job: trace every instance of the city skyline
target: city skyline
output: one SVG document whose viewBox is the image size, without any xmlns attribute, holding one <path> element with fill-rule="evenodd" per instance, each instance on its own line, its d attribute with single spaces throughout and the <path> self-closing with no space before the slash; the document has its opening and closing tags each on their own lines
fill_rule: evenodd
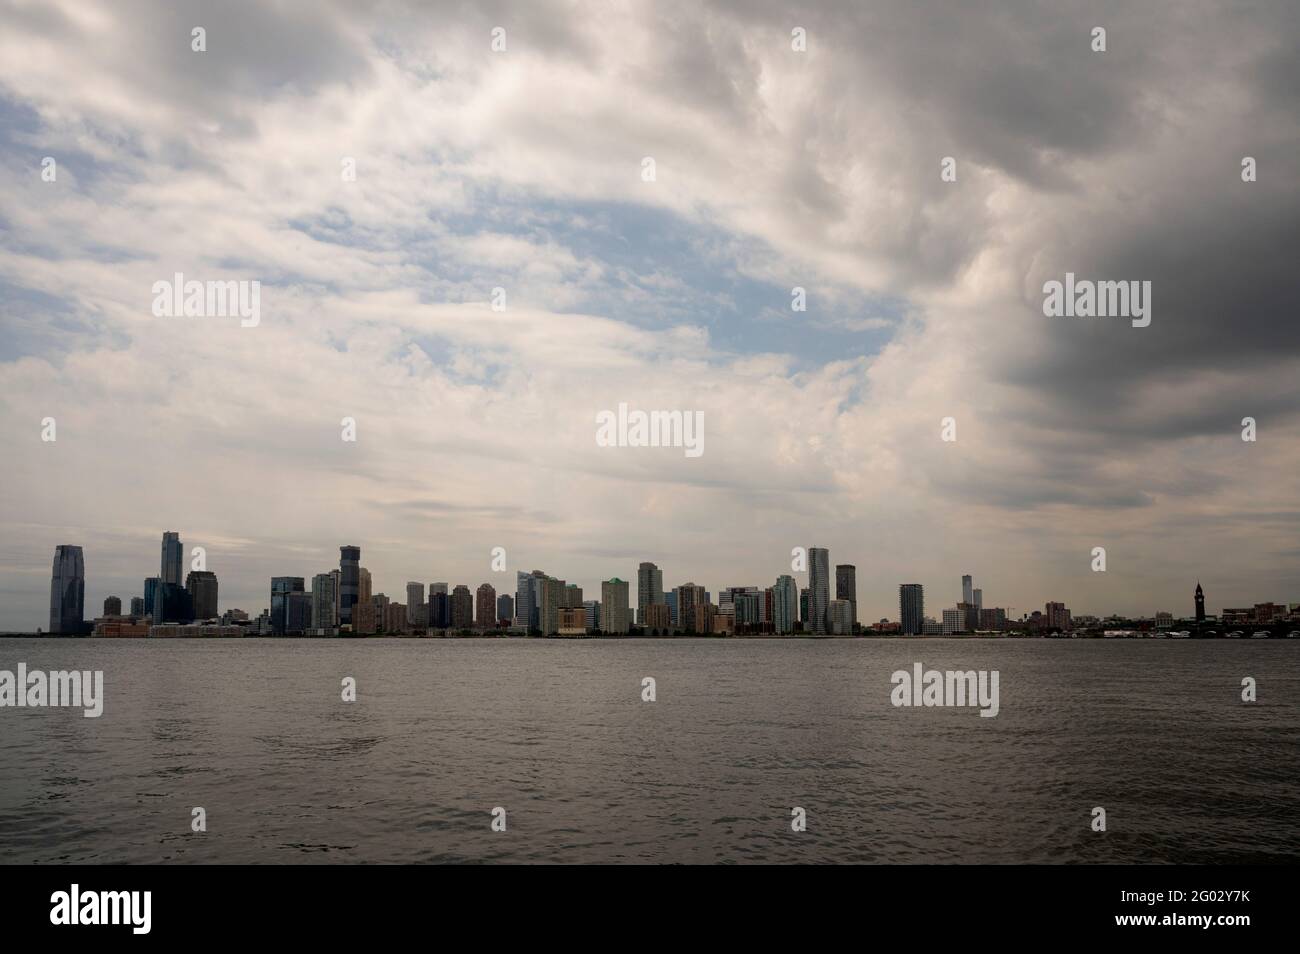
<svg viewBox="0 0 1300 954">
<path fill-rule="evenodd" d="M 1039 616 L 1051 628 L 1070 629 L 1072 618 L 1116 618 L 1205 621 L 1206 601 L 1200 579 L 1196 580 L 1191 614 L 1169 607 L 1135 615 L 1081 609 L 1050 599 L 1017 615 L 1011 606 L 984 607 L 983 588 L 973 586 L 973 574 L 961 573 L 957 601 L 945 603 L 936 586 L 926 607 L 925 584 L 897 583 L 896 614 L 857 619 L 856 567 L 851 564 L 836 564 L 835 599 L 816 597 L 817 588 L 828 588 L 829 551 L 820 547 L 799 548 L 791 563 L 807 567 L 801 574 L 778 574 L 771 584 L 710 588 L 690 582 L 664 587 L 662 567 L 642 560 L 632 585 L 614 575 L 597 583 L 601 601 L 583 600 L 584 587 L 537 570 L 515 570 L 516 592 L 487 581 L 477 584 L 405 581 L 403 604 L 375 586 L 370 568 L 359 565 L 363 550 L 355 545 L 339 545 L 339 567 L 311 575 L 271 577 L 268 606 L 219 604 L 217 574 L 197 567 L 208 558 L 203 547 L 192 549 L 195 568 L 186 573 L 184 587 L 173 586 L 182 602 L 174 605 L 162 576 L 179 572 L 184 550 L 180 531 L 163 532 L 160 575 L 143 578 L 143 597 L 113 593 L 103 596 L 104 615 L 154 616 L 154 622 L 211 620 L 235 610 L 249 620 L 266 614 L 276 633 L 336 628 L 355 621 L 343 618 L 343 578 L 351 571 L 359 580 L 360 602 L 368 606 L 364 626 L 386 629 L 386 607 L 400 608 L 402 623 L 409 628 L 503 628 L 514 624 L 551 633 L 577 624 L 560 620 L 568 606 L 585 615 L 587 629 L 594 629 L 591 608 L 619 633 L 633 627 L 665 628 L 670 617 L 675 628 L 688 629 L 705 624 L 693 607 L 707 603 L 711 616 L 722 612 L 738 623 L 762 621 L 783 634 L 782 624 L 799 623 L 802 633 L 843 634 L 889 622 L 906 635 L 994 631 Z M 96 595 L 86 596 L 84 553 L 79 545 L 60 544 L 55 547 L 45 633 L 75 633 L 95 618 L 84 609 L 96 604 Z M 1247 607 L 1300 607 L 1285 599 L 1237 601 L 1235 609 L 1243 613 Z M 752 592 L 754 609 L 733 607 L 733 601 Z M 502 605 L 517 611 L 508 623 L 502 615 Z M 505 551 L 493 553 L 493 565 L 504 564 Z M 680 592 L 690 597 L 692 604 L 679 608 Z M 495 569 L 493 576 L 510 576 L 510 569 Z M 73 606 L 81 607 L 81 620 L 73 617 Z M 1224 603 L 1224 614 L 1235 610 Z"/>
</svg>

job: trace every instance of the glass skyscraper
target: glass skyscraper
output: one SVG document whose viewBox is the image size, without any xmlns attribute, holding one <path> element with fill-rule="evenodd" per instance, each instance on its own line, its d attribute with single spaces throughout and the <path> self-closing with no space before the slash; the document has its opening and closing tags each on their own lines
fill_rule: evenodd
<svg viewBox="0 0 1300 954">
<path fill-rule="evenodd" d="M 811 547 L 808 552 L 809 568 L 809 611 L 811 615 L 810 626 L 805 628 L 814 633 L 828 633 L 827 618 L 827 611 L 830 598 L 829 567 L 829 552 L 826 548 Z"/>
<path fill-rule="evenodd" d="M 358 601 L 360 573 L 360 547 L 344 545 L 340 549 L 339 621 L 340 625 L 348 625 L 352 624 L 353 608 Z"/>
<path fill-rule="evenodd" d="M 178 586 L 182 585 L 183 548 L 179 537 L 179 533 L 174 531 L 168 531 L 163 534 L 161 549 L 161 566 L 160 577 L 162 582 L 174 584 Z"/>
<path fill-rule="evenodd" d="M 270 609 L 272 628 L 273 632 L 278 635 L 284 634 L 288 629 L 289 594 L 304 592 L 305 579 L 301 577 L 273 577 L 271 584 L 271 605 Z M 310 615 L 310 603 L 306 614 Z"/>
<path fill-rule="evenodd" d="M 919 584 L 901 584 L 899 588 L 901 632 L 905 635 L 915 635 L 921 633 L 924 616 L 924 605 L 923 586 Z"/>
<path fill-rule="evenodd" d="M 74 545 L 58 545 L 53 561 L 50 600 L 49 633 L 75 634 L 82 632 L 84 628 L 84 565 L 82 547 Z"/>
</svg>

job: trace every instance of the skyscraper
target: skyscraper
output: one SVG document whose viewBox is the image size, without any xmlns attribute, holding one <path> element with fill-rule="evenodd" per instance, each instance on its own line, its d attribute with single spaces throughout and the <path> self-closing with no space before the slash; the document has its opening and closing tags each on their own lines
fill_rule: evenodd
<svg viewBox="0 0 1300 954">
<path fill-rule="evenodd" d="M 458 631 L 471 629 L 473 622 L 473 596 L 467 586 L 457 584 L 454 588 L 450 598 L 451 610 L 451 628 Z"/>
<path fill-rule="evenodd" d="M 163 534 L 161 549 L 161 566 L 160 579 L 165 583 L 169 583 L 180 586 L 182 582 L 183 548 L 179 537 L 179 533 L 174 531 L 168 531 Z"/>
<path fill-rule="evenodd" d="M 53 559 L 50 598 L 49 633 L 80 634 L 84 628 L 84 565 L 82 547 L 75 545 L 58 545 Z"/>
<path fill-rule="evenodd" d="M 1194 595 L 1195 603 L 1195 619 L 1198 624 L 1205 622 L 1205 597 L 1201 585 L 1198 580 Z"/>
<path fill-rule="evenodd" d="M 285 632 L 290 634 L 301 635 L 311 628 L 313 595 L 302 590 L 298 590 L 286 594 L 285 626 Z"/>
<path fill-rule="evenodd" d="M 962 576 L 962 602 L 968 604 L 974 604 L 974 599 L 972 586 L 973 586 L 972 576 L 968 574 Z"/>
<path fill-rule="evenodd" d="M 532 574 L 518 571 L 515 598 L 515 623 L 527 632 L 532 629 L 532 619 L 534 608 L 534 601 L 533 578 Z"/>
<path fill-rule="evenodd" d="M 210 620 L 218 617 L 218 579 L 213 571 L 190 571 L 186 578 L 185 587 L 189 594 L 193 616 L 198 620 Z"/>
<path fill-rule="evenodd" d="M 161 583 L 160 577 L 149 577 L 144 580 L 143 589 L 143 601 L 144 607 L 142 611 L 144 615 L 152 615 L 157 590 Z"/>
<path fill-rule="evenodd" d="M 486 630 L 496 628 L 496 594 L 495 589 L 490 583 L 483 583 L 476 589 L 476 624 L 478 628 Z"/>
<path fill-rule="evenodd" d="M 703 587 L 691 582 L 675 588 L 678 625 L 687 632 L 695 632 L 695 607 L 707 601 L 706 593 Z"/>
<path fill-rule="evenodd" d="M 298 577 L 273 577 L 271 583 L 271 600 L 270 613 L 273 632 L 277 635 L 282 635 L 287 631 L 288 619 L 289 594 L 304 592 L 304 578 Z M 154 623 L 163 621 L 155 617 Z"/>
<path fill-rule="evenodd" d="M 555 635 L 559 629 L 559 609 L 565 605 L 566 589 L 566 582 L 547 576 L 535 580 L 538 590 L 538 628 L 544 636 Z"/>
<path fill-rule="evenodd" d="M 836 635 L 847 635 L 852 633 L 852 616 L 853 608 L 851 603 L 844 599 L 835 599 L 828 604 L 827 617 L 827 631 Z"/>
<path fill-rule="evenodd" d="M 638 589 L 637 622 L 645 626 L 645 616 L 648 606 L 664 602 L 663 591 L 662 571 L 653 562 L 642 562 L 638 569 Z"/>
<path fill-rule="evenodd" d="M 900 585 L 899 589 L 900 609 L 900 631 L 905 635 L 915 635 L 921 633 L 924 616 L 924 602 L 923 585 L 914 583 Z"/>
<path fill-rule="evenodd" d="M 107 617 L 118 616 L 122 615 L 122 603 L 120 598 L 116 596 L 110 596 L 105 599 L 103 609 L 103 616 Z"/>
<path fill-rule="evenodd" d="M 496 612 L 497 616 L 498 624 L 502 626 L 507 626 L 511 625 L 513 618 L 513 598 L 508 594 L 501 594 L 497 599 L 497 608 Z"/>
<path fill-rule="evenodd" d="M 617 578 L 602 582 L 601 616 L 603 633 L 612 634 L 625 634 L 629 632 L 629 588 L 628 583 Z"/>
<path fill-rule="evenodd" d="M 428 627 L 432 629 L 445 629 L 451 626 L 451 606 L 447 583 L 443 582 L 431 583 L 429 589 L 428 618 Z"/>
<path fill-rule="evenodd" d="M 406 611 L 407 615 L 406 620 L 408 626 L 412 628 L 424 628 L 427 624 L 427 606 L 424 583 L 420 582 L 412 582 L 408 581 L 406 585 Z"/>
<path fill-rule="evenodd" d="M 337 603 L 336 582 L 340 576 L 336 570 L 315 575 L 313 579 L 311 613 L 311 628 L 319 630 L 333 630 L 337 625 L 335 614 Z"/>
<path fill-rule="evenodd" d="M 828 631 L 826 614 L 830 596 L 829 573 L 829 552 L 826 548 L 810 547 L 808 552 L 809 570 L 809 609 L 811 616 L 811 632 L 824 633 Z"/>
<path fill-rule="evenodd" d="M 779 634 L 793 633 L 798 614 L 798 590 L 795 579 L 786 573 L 777 578 L 774 590 L 774 631 Z"/>
<path fill-rule="evenodd" d="M 340 625 L 350 625 L 352 621 L 352 611 L 359 598 L 360 566 L 360 547 L 346 545 L 340 547 L 340 581 L 339 614 Z"/>
<path fill-rule="evenodd" d="M 856 589 L 856 566 L 849 564 L 841 564 L 836 566 L 836 600 L 847 600 L 852 606 L 852 624 L 858 621 L 857 612 Z"/>
<path fill-rule="evenodd" d="M 194 617 L 192 601 L 189 591 L 181 585 L 159 580 L 154 591 L 154 599 L 151 615 L 155 624 L 174 622 L 189 623 Z"/>
<path fill-rule="evenodd" d="M 132 597 L 130 601 L 130 616 L 139 618 L 146 615 L 145 600 L 141 597 Z"/>
</svg>

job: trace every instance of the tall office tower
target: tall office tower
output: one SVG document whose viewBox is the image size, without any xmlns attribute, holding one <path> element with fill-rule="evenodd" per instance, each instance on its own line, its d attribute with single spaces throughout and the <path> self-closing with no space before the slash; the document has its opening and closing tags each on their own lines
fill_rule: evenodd
<svg viewBox="0 0 1300 954">
<path fill-rule="evenodd" d="M 496 613 L 496 594 L 495 589 L 490 583 L 483 583 L 476 590 L 476 624 L 479 629 L 495 629 L 497 620 Z"/>
<path fill-rule="evenodd" d="M 84 630 L 84 563 L 82 547 L 75 545 L 58 545 L 53 559 L 49 609 L 49 633 L 76 634 Z M 19 691 L 26 691 L 24 686 Z"/>
<path fill-rule="evenodd" d="M 602 591 L 601 610 L 603 619 L 602 624 L 602 632 L 616 634 L 627 634 L 630 628 L 629 613 L 629 584 L 617 578 L 602 582 Z"/>
<path fill-rule="evenodd" d="M 1201 585 L 1198 581 L 1194 595 L 1195 605 L 1195 621 L 1199 624 L 1205 622 L 1206 615 L 1205 612 L 1205 597 Z"/>
<path fill-rule="evenodd" d="M 298 577 L 273 577 L 271 583 L 271 603 L 270 612 L 273 632 L 277 635 L 282 635 L 286 632 L 287 620 L 288 594 L 304 591 L 304 578 Z M 155 617 L 155 623 L 162 621 Z"/>
<path fill-rule="evenodd" d="M 371 573 L 366 567 L 358 567 L 357 603 L 369 602 L 372 598 L 373 594 L 373 582 Z M 339 586 L 341 590 L 341 574 Z"/>
<path fill-rule="evenodd" d="M 429 628 L 438 629 L 445 629 L 451 626 L 451 609 L 450 596 L 447 591 L 446 584 L 433 584 L 430 589 L 428 614 Z"/>
<path fill-rule="evenodd" d="M 130 616 L 138 618 L 146 615 L 145 600 L 141 597 L 132 597 L 130 603 Z"/>
<path fill-rule="evenodd" d="M 330 626 L 334 628 L 338 627 L 341 574 L 340 570 L 334 569 L 329 572 L 331 579 L 330 585 L 333 596 L 333 604 L 331 610 L 331 617 L 332 621 Z M 358 594 L 358 601 L 360 601 L 360 591 Z"/>
<path fill-rule="evenodd" d="M 312 624 L 312 612 L 313 594 L 300 590 L 286 594 L 285 633 L 300 635 L 305 634 Z"/>
<path fill-rule="evenodd" d="M 669 607 L 671 624 L 674 626 L 680 626 L 680 616 L 678 611 L 677 596 L 677 592 L 674 590 L 665 594 L 664 600 Z"/>
<path fill-rule="evenodd" d="M 810 590 L 806 587 L 800 588 L 799 601 L 799 616 L 802 623 L 804 632 L 810 632 Z"/>
<path fill-rule="evenodd" d="M 582 588 L 576 584 L 567 584 L 564 590 L 562 607 L 581 609 L 584 602 Z"/>
<path fill-rule="evenodd" d="M 787 574 L 779 576 L 773 589 L 774 616 L 773 614 L 774 632 L 781 634 L 794 633 L 798 607 L 798 590 L 795 579 Z"/>
<path fill-rule="evenodd" d="M 161 583 L 161 579 L 157 577 L 151 577 L 144 580 L 143 591 L 143 605 L 144 603 L 143 615 L 152 615 L 154 603 L 156 596 L 156 592 Z"/>
<path fill-rule="evenodd" d="M 103 617 L 122 616 L 122 603 L 120 598 L 116 596 L 109 596 L 104 600 L 103 613 Z"/>
<path fill-rule="evenodd" d="M 972 576 L 968 574 L 962 576 L 962 602 L 969 604 L 974 604 Z"/>
<path fill-rule="evenodd" d="M 826 548 L 810 547 L 808 551 L 808 575 L 810 596 L 809 605 L 811 616 L 811 632 L 822 633 L 827 632 L 827 622 L 826 615 L 830 597 L 829 568 L 829 552 Z"/>
<path fill-rule="evenodd" d="M 340 577 L 339 616 L 340 625 L 350 626 L 352 622 L 352 610 L 360 598 L 360 548 L 356 546 L 346 545 L 340 547 Z"/>
<path fill-rule="evenodd" d="M 532 619 L 534 604 L 533 575 L 519 570 L 516 575 L 517 581 L 515 596 L 515 624 L 523 628 L 526 632 L 532 629 Z"/>
<path fill-rule="evenodd" d="M 193 615 L 196 620 L 209 620 L 218 618 L 218 579 L 213 571 L 190 571 L 186 577 L 185 587 L 189 594 Z"/>
<path fill-rule="evenodd" d="M 544 636 L 557 634 L 559 627 L 559 610 L 563 605 L 566 587 L 565 582 L 551 577 L 543 577 L 536 581 L 540 589 L 538 601 L 538 628 Z"/>
<path fill-rule="evenodd" d="M 161 569 L 160 578 L 165 583 L 170 583 L 180 586 L 182 581 L 183 549 L 178 532 L 168 531 L 163 534 L 161 549 Z"/>
<path fill-rule="evenodd" d="M 457 631 L 471 629 L 473 622 L 473 596 L 466 585 L 456 585 L 450 597 L 451 609 L 451 628 Z"/>
<path fill-rule="evenodd" d="M 536 570 L 532 571 L 533 599 L 530 627 L 531 629 L 541 631 L 544 625 L 542 616 L 543 612 L 544 592 L 545 583 L 548 577 L 543 571 Z"/>
<path fill-rule="evenodd" d="M 710 602 L 698 603 L 694 608 L 694 631 L 699 634 L 709 634 L 713 632 L 715 620 L 718 614 L 718 609 Z"/>
<path fill-rule="evenodd" d="M 1071 627 L 1071 613 L 1062 602 L 1047 602 L 1046 607 L 1047 626 L 1065 630 Z"/>
<path fill-rule="evenodd" d="M 601 605 L 599 601 L 585 601 L 584 604 L 586 629 L 590 632 L 595 632 L 601 628 Z"/>
<path fill-rule="evenodd" d="M 503 594 L 497 597 L 497 604 L 496 613 L 499 626 L 511 626 L 513 618 L 513 598 L 508 594 Z"/>
<path fill-rule="evenodd" d="M 924 605 L 923 584 L 900 584 L 899 591 L 901 633 L 905 635 L 916 635 L 922 633 L 922 625 L 924 618 Z"/>
<path fill-rule="evenodd" d="M 319 630 L 333 630 L 337 625 L 335 610 L 337 603 L 337 595 L 334 584 L 340 575 L 335 571 L 315 575 L 313 579 L 311 615 L 311 628 Z"/>
<path fill-rule="evenodd" d="M 827 611 L 828 631 L 834 635 L 848 635 L 853 633 L 853 607 L 850 601 L 846 599 L 837 599 L 829 602 Z"/>
<path fill-rule="evenodd" d="M 647 607 L 652 604 L 664 603 L 662 572 L 653 562 L 642 562 L 638 569 L 638 589 L 637 622 L 644 626 Z"/>
<path fill-rule="evenodd" d="M 973 603 L 977 610 L 983 610 L 983 592 L 981 588 L 975 588 L 973 591 Z"/>
<path fill-rule="evenodd" d="M 427 623 L 427 607 L 424 583 L 418 582 L 408 582 L 406 586 L 406 610 L 407 614 L 406 621 L 408 626 L 412 628 L 424 628 Z"/>
<path fill-rule="evenodd" d="M 840 600 L 847 600 L 852 606 L 852 622 L 857 623 L 856 576 L 856 566 L 849 564 L 841 564 L 836 566 L 836 590 L 835 599 Z"/>
</svg>

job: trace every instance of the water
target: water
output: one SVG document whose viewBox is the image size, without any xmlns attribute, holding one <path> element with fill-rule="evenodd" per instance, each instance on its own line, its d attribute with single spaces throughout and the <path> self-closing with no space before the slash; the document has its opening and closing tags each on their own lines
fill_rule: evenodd
<svg viewBox="0 0 1300 954">
<path fill-rule="evenodd" d="M 79 710 L 0 709 L 0 860 L 7 862 L 1075 862 L 1280 862 L 1300 859 L 1300 641 L 786 640 L 0 640 L 0 668 L 104 669 L 106 697 L 104 716 L 87 720 Z M 1001 713 L 981 719 L 975 709 L 892 708 L 890 673 L 920 660 L 929 668 L 999 669 Z M 1240 702 L 1242 677 L 1258 680 L 1259 702 Z M 190 833 L 192 807 L 206 808 L 208 832 Z M 358 702 L 340 701 L 340 680 L 357 678 Z M 640 701 L 643 676 L 657 679 L 658 702 Z M 494 806 L 507 808 L 507 832 L 489 830 Z M 1090 831 L 1092 807 L 1106 808 L 1108 831 Z M 807 832 L 790 831 L 793 806 L 807 809 Z"/>
</svg>

